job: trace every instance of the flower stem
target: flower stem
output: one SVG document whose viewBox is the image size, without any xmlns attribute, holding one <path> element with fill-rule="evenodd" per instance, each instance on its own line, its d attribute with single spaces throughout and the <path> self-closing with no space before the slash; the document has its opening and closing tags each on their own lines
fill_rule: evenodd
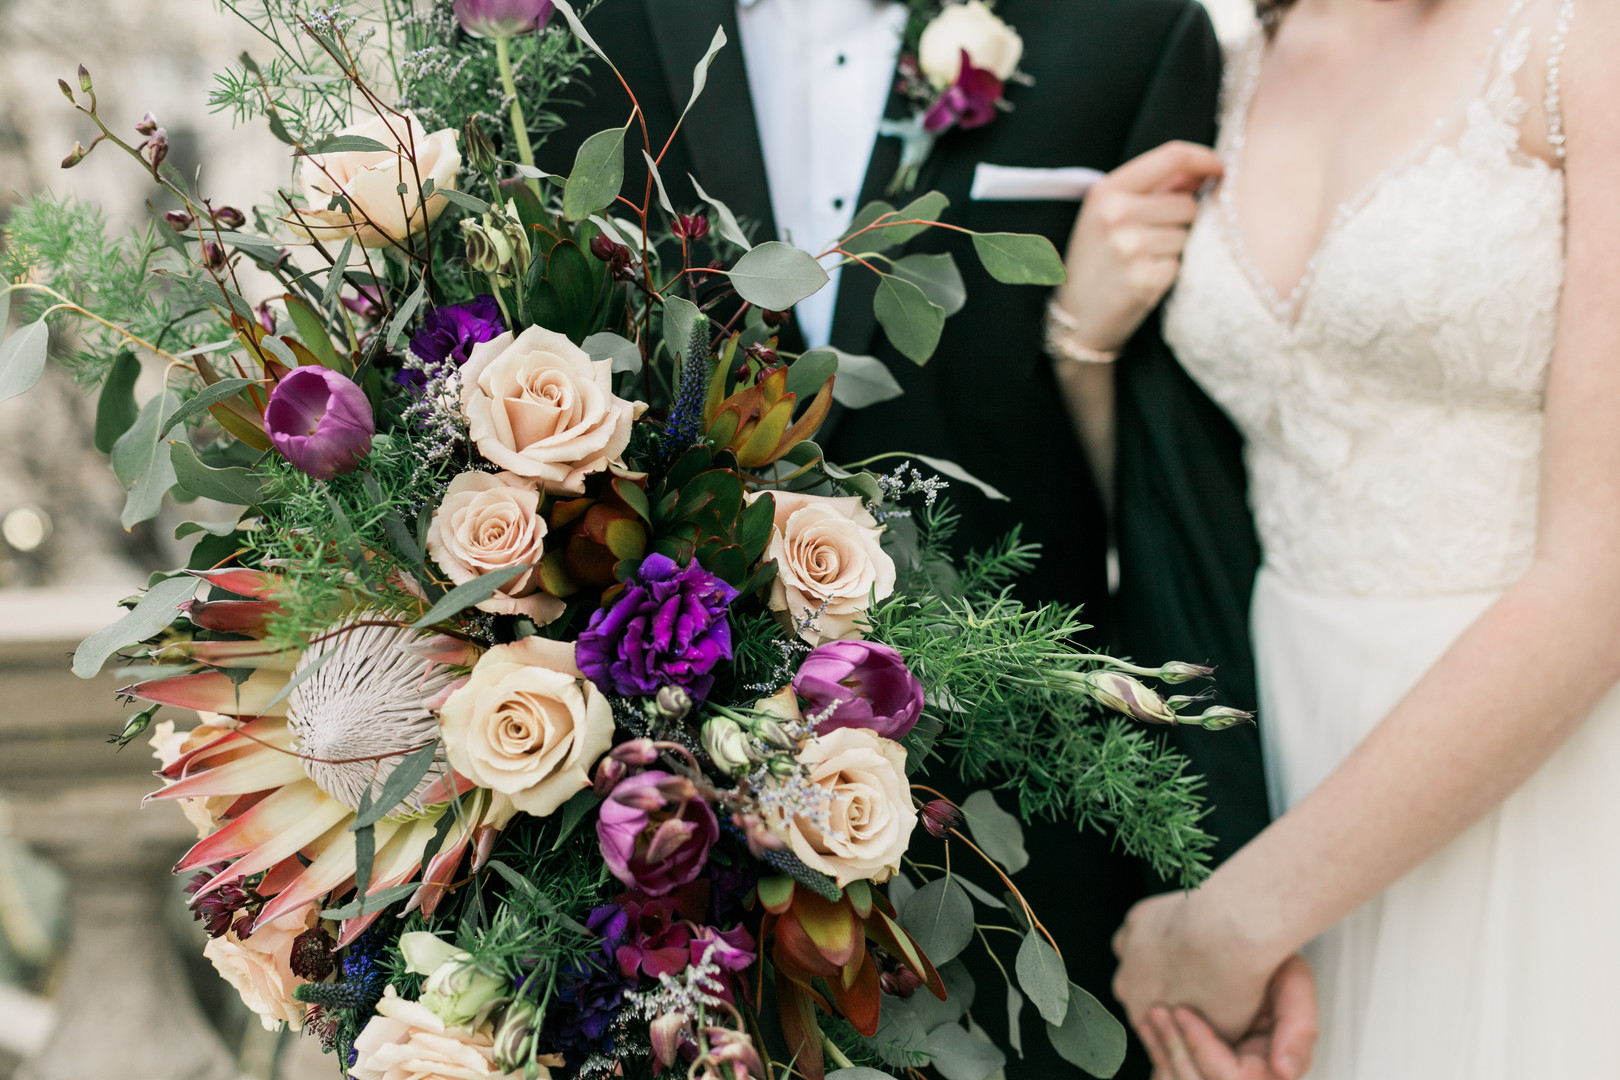
<svg viewBox="0 0 1620 1080">
<path fill-rule="evenodd" d="M 823 1044 L 829 1056 L 842 1068 L 855 1068 L 854 1063 L 834 1044 L 830 1038 L 823 1033 L 822 1038 Z"/>
<path fill-rule="evenodd" d="M 510 56 L 508 40 L 503 37 L 495 38 L 496 56 L 504 93 L 512 99 L 511 118 L 519 159 L 523 165 L 534 168 L 535 164 L 526 121 L 516 88 Z M 539 181 L 530 177 L 526 182 L 537 197 L 540 193 Z"/>
</svg>

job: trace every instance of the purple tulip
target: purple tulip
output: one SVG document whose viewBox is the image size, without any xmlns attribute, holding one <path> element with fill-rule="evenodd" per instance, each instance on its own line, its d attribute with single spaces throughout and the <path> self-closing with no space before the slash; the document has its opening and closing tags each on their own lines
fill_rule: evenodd
<svg viewBox="0 0 1620 1080">
<path fill-rule="evenodd" d="M 813 649 L 802 663 L 792 682 L 796 694 L 809 700 L 806 717 L 819 719 L 815 730 L 820 734 L 842 727 L 865 727 L 886 738 L 900 739 L 914 728 L 924 704 L 924 690 L 896 650 L 877 642 L 855 640 L 828 642 Z"/>
<path fill-rule="evenodd" d="M 420 328 L 410 341 L 410 352 L 430 370 L 448 362 L 458 367 L 465 364 L 474 345 L 493 339 L 506 331 L 499 305 L 493 296 L 484 294 L 464 303 L 437 308 L 425 315 Z M 415 389 L 425 385 L 429 376 L 420 370 L 402 370 L 396 376 L 396 383 Z"/>
<path fill-rule="evenodd" d="M 994 119 L 996 112 L 995 104 L 1002 98 L 1003 83 L 990 72 L 972 67 L 969 55 L 964 48 L 958 78 L 926 113 L 923 122 L 924 129 L 931 134 L 940 134 L 955 125 L 967 129 L 984 126 Z"/>
<path fill-rule="evenodd" d="M 540 30 L 545 26 L 553 10 L 552 0 L 454 0 L 454 13 L 462 29 L 474 37 L 489 38 L 509 38 Z"/>
<path fill-rule="evenodd" d="M 680 686 L 696 701 L 702 701 L 714 683 L 713 669 L 720 660 L 732 658 L 731 630 L 726 607 L 738 595 L 735 589 L 694 563 L 684 569 L 661 553 L 648 555 L 613 606 L 595 611 L 576 645 L 576 662 L 583 673 L 605 693 L 632 696 L 653 695 L 666 686 Z"/>
<path fill-rule="evenodd" d="M 690 780 L 657 770 L 649 770 L 623 780 L 601 806 L 596 826 L 601 852 L 611 872 L 623 883 L 653 896 L 662 896 L 695 879 L 707 862 L 709 851 L 718 836 L 718 822 L 711 808 L 698 794 Z"/>
<path fill-rule="evenodd" d="M 269 439 L 288 461 L 312 477 L 323 480 L 354 471 L 370 449 L 375 430 L 372 406 L 361 388 L 345 376 L 324 367 L 310 365 L 296 368 L 277 383 L 263 417 Z"/>
</svg>

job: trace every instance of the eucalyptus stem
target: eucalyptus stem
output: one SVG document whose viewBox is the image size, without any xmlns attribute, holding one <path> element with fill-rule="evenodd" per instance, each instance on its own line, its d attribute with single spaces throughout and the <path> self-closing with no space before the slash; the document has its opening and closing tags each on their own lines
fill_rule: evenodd
<svg viewBox="0 0 1620 1080">
<path fill-rule="evenodd" d="M 520 163 L 532 169 L 536 167 L 525 117 L 516 88 L 511 61 L 508 40 L 503 37 L 495 37 L 495 44 L 497 62 L 504 92 L 512 100 L 510 116 Z M 536 196 L 540 195 L 539 180 L 531 177 L 525 181 Z"/>
</svg>

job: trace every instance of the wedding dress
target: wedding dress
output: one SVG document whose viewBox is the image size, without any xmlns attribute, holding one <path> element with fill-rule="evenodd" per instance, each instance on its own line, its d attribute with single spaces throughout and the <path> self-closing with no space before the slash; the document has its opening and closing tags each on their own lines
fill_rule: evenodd
<svg viewBox="0 0 1620 1080">
<path fill-rule="evenodd" d="M 1187 369 L 1244 433 L 1251 502 L 1265 553 L 1251 607 L 1272 808 L 1288 809 L 1331 773 L 1452 643 L 1526 569 L 1534 554 L 1543 405 L 1564 276 L 1565 193 L 1562 168 L 1520 152 L 1521 128 L 1538 105 L 1555 158 L 1563 158 L 1557 77 L 1575 0 L 1514 0 L 1479 77 L 1451 116 L 1340 212 L 1293 295 L 1279 297 L 1246 255 L 1231 193 L 1240 180 L 1246 116 L 1264 52 L 1261 34 L 1231 59 L 1223 132 L 1225 186 L 1201 208 L 1165 318 L 1165 336 Z M 1611 693 L 1572 739 L 1497 810 L 1308 947 L 1319 982 L 1322 1031 L 1312 1080 L 1527 1080 L 1620 1076 L 1620 1050 L 1608 1045 L 1620 1017 L 1620 694 Z"/>
</svg>

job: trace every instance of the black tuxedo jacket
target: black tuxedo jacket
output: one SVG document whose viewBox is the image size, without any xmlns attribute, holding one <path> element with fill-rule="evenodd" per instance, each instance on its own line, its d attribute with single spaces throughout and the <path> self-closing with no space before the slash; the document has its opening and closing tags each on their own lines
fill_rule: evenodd
<svg viewBox="0 0 1620 1080">
<path fill-rule="evenodd" d="M 1137 336 L 1119 366 L 1119 593 L 1111 602 L 1104 572 L 1109 527 L 1040 340 L 1046 290 L 998 284 L 982 271 L 965 236 L 933 229 L 910 243 L 909 252 L 952 252 L 968 287 L 968 308 L 947 321 L 938 352 L 920 368 L 889 347 L 870 310 L 875 278 L 857 267 L 843 274 L 831 338 L 835 347 L 882 358 L 907 392 L 897 400 L 830 418 L 819 439 L 836 462 L 898 449 L 951 459 L 1010 495 L 1011 503 L 992 503 L 958 482 L 949 493 L 963 517 L 962 548 L 983 547 L 1017 523 L 1045 549 L 1039 570 L 1021 586 L 1028 600 L 1085 604 L 1101 643 L 1146 660 L 1215 660 L 1228 698 L 1246 704 L 1253 698 L 1246 635 L 1247 588 L 1255 560 L 1235 433 L 1168 355 L 1154 321 Z M 973 202 L 967 197 L 977 163 L 1043 167 L 1085 165 L 1107 170 L 1171 138 L 1212 143 L 1222 59 L 1206 14 L 1196 0 L 1000 0 L 996 11 L 1023 36 L 1032 86 L 1009 86 L 1014 111 L 980 129 L 944 135 L 923 167 L 915 192 L 939 190 L 952 200 L 944 219 L 976 230 L 1042 233 L 1063 251 L 1078 210 L 1073 202 Z M 736 27 L 735 0 L 604 0 L 586 23 L 638 96 L 655 141 L 665 137 L 690 94 L 693 68 L 720 24 L 730 40 L 659 170 L 679 210 L 699 208 L 687 173 L 741 217 L 758 222 L 757 239 L 777 236 Z M 1107 1001 L 1113 966 L 1108 942 L 1128 906 L 1153 886 L 1142 869 L 1111 851 L 1107 838 L 1065 825 L 1036 825 L 1026 836 L 1033 863 L 1017 880 L 1037 910 L 1049 912 L 1072 977 Z M 1211 780 L 1216 807 L 1208 823 L 1228 849 L 1264 826 L 1264 793 L 1252 729 L 1196 738 L 1171 733 Z M 599 63 L 559 113 L 569 126 L 537 152 L 541 167 L 565 175 L 583 138 L 629 118 L 628 98 Z M 1011 1079 L 1081 1075 L 1050 1051 L 1033 1008 L 1024 1009 L 1024 1056 L 1006 1067 Z M 974 963 L 980 1002 L 974 1017 L 1007 1046 L 1000 976 L 989 963 Z M 882 197 L 900 156 L 896 139 L 877 140 L 860 204 Z M 639 196 L 647 174 L 632 139 L 625 190 Z M 1122 1076 L 1145 1076 L 1144 1058 L 1135 1050 Z M 889 101 L 889 116 L 906 114 L 898 96 Z"/>
</svg>

